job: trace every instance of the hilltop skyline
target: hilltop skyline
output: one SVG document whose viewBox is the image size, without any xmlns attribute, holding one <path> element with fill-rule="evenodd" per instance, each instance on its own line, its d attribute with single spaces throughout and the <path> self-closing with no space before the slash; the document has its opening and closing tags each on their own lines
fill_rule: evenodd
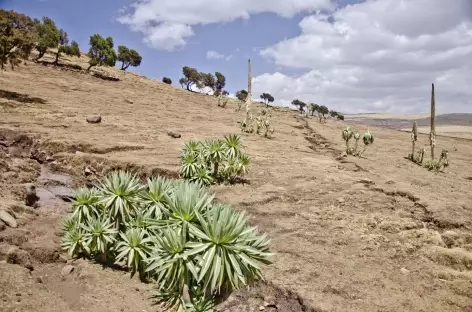
<svg viewBox="0 0 472 312">
<path fill-rule="evenodd" d="M 117 0 L 98 3 L 87 0 L 80 2 L 65 2 L 57 0 L 26 0 L 22 1 L 0 0 L 0 6 L 5 9 L 12 9 L 35 18 L 47 16 L 55 20 L 58 26 L 68 32 L 70 39 L 78 42 L 82 51 L 87 53 L 89 37 L 95 33 L 113 37 L 116 46 L 124 45 L 137 50 L 144 57 L 141 66 L 130 70 L 159 80 L 167 75 L 177 87 L 183 66 L 190 66 L 204 72 L 221 71 L 227 78 L 227 90 L 233 94 L 238 90 L 247 88 L 247 59 L 251 58 L 253 66 L 253 97 L 258 98 L 260 93 L 267 92 L 275 96 L 275 105 L 288 105 L 294 99 L 323 104 L 334 110 L 349 113 L 372 112 L 407 113 L 427 112 L 431 83 L 435 82 L 438 113 L 472 112 L 470 85 L 472 81 L 472 3 L 467 0 L 448 2 L 437 0 L 396 0 L 336 1 L 324 0 L 230 1 L 215 3 L 205 0 L 190 3 L 179 0 L 167 1 L 146 0 L 142 1 Z"/>
</svg>

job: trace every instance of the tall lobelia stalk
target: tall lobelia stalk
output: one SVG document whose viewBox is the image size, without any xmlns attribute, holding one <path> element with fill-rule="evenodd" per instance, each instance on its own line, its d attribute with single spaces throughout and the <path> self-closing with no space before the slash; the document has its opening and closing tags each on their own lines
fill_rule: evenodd
<svg viewBox="0 0 472 312">
<path fill-rule="evenodd" d="M 416 121 L 414 121 L 412 129 L 411 138 L 412 143 L 412 147 L 411 160 L 413 160 L 414 162 L 415 148 L 415 147 L 418 135 L 417 125 Z"/>
<path fill-rule="evenodd" d="M 435 126 L 435 94 L 434 83 L 432 84 L 431 103 L 431 121 L 430 128 L 431 126 L 430 133 L 430 139 L 431 153 L 431 157 L 434 161 L 435 157 L 434 151 L 436 143 L 435 141 L 436 137 Z"/>
</svg>

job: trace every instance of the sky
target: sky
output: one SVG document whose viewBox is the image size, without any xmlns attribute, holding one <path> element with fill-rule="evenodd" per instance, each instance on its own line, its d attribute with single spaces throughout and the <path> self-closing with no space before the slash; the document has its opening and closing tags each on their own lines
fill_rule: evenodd
<svg viewBox="0 0 472 312">
<path fill-rule="evenodd" d="M 288 105 L 294 99 L 325 105 L 331 109 L 345 113 L 378 112 L 401 113 L 421 113 L 429 111 L 431 83 L 435 83 L 437 113 L 472 112 L 472 0 L 211 0 L 85 0 L 77 1 L 55 0 L 0 0 L 0 8 L 17 11 L 36 18 L 47 16 L 55 20 L 58 26 L 68 32 L 70 40 L 77 40 L 82 51 L 88 51 L 89 37 L 95 33 L 114 38 L 115 46 L 124 45 L 137 50 L 144 57 L 140 67 L 128 69 L 158 80 L 169 76 L 177 87 L 183 66 L 194 67 L 203 72 L 222 72 L 226 77 L 228 90 L 232 95 L 238 90 L 247 88 L 247 59 L 251 58 L 253 78 L 253 97 L 257 98 L 263 91 L 272 94 L 276 105 Z"/>
</svg>

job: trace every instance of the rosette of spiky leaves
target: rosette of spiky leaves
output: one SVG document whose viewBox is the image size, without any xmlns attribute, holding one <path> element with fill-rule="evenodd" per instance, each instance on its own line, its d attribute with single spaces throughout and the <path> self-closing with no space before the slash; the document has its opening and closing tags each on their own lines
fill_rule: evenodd
<svg viewBox="0 0 472 312">
<path fill-rule="evenodd" d="M 81 223 L 94 218 L 100 215 L 101 208 L 99 204 L 99 191 L 95 188 L 87 189 L 89 188 L 80 188 L 75 191 L 74 197 L 75 199 L 72 204 L 72 218 L 77 218 L 78 222 Z"/>
<path fill-rule="evenodd" d="M 240 176 L 242 176 L 248 173 L 249 172 L 250 158 L 249 156 L 245 154 L 241 154 L 238 159 L 238 169 L 237 174 Z"/>
<path fill-rule="evenodd" d="M 232 157 L 234 158 L 239 156 L 241 152 L 241 139 L 240 135 L 234 134 L 230 134 L 227 136 L 225 136 L 226 154 L 227 157 Z"/>
<path fill-rule="evenodd" d="M 184 155 L 190 154 L 197 155 L 200 153 L 200 145 L 198 141 L 192 140 L 188 140 L 184 145 L 184 147 L 182 153 Z"/>
<path fill-rule="evenodd" d="M 348 141 L 352 138 L 354 133 L 353 132 L 350 127 L 348 127 L 344 129 L 343 128 L 342 135 L 343 140 L 347 142 Z"/>
<path fill-rule="evenodd" d="M 155 248 L 153 249 L 152 256 L 146 260 L 148 266 L 146 271 L 151 273 L 154 277 L 157 284 L 161 286 L 161 289 L 167 290 L 176 289 L 181 293 L 185 285 L 191 285 L 191 280 L 197 276 L 197 272 L 191 257 L 184 256 L 187 239 L 187 226 L 185 223 L 181 226 L 172 227 L 162 229 L 159 236 L 154 237 Z"/>
<path fill-rule="evenodd" d="M 162 219 L 163 213 L 167 212 L 165 194 L 169 195 L 171 193 L 173 184 L 172 185 L 172 181 L 164 177 L 159 177 L 148 179 L 147 187 L 141 194 L 143 208 L 146 215 L 150 217 L 158 220 Z"/>
<path fill-rule="evenodd" d="M 368 132 L 363 135 L 363 141 L 365 145 L 370 145 L 374 143 L 374 136 L 370 133 L 369 129 Z"/>
<path fill-rule="evenodd" d="M 128 221 L 130 217 L 137 212 L 137 205 L 138 197 L 143 187 L 141 185 L 137 177 L 125 171 L 120 170 L 113 172 L 107 176 L 99 188 L 101 192 L 100 203 L 102 203 L 109 217 L 114 221 L 117 228 L 122 228 L 124 222 Z"/>
<path fill-rule="evenodd" d="M 205 211 L 215 196 L 209 194 L 204 187 L 194 183 L 186 181 L 178 181 L 175 185 L 171 196 L 166 196 L 169 212 L 169 218 L 171 223 L 194 222 L 196 219 L 196 213 L 199 212 Z"/>
<path fill-rule="evenodd" d="M 210 141 L 206 146 L 204 151 L 206 160 L 213 164 L 213 177 L 216 179 L 218 176 L 218 171 L 219 165 L 223 160 L 225 158 L 226 150 L 225 141 L 217 139 Z"/>
<path fill-rule="evenodd" d="M 180 174 L 183 178 L 189 179 L 195 176 L 197 171 L 203 166 L 202 160 L 200 156 L 192 153 L 188 153 L 183 155 L 181 159 Z"/>
<path fill-rule="evenodd" d="M 132 276 L 137 272 L 139 272 L 140 278 L 144 280 L 145 264 L 144 260 L 146 260 L 150 253 L 151 249 L 151 238 L 147 235 L 147 231 L 143 229 L 136 228 L 132 228 L 123 233 L 119 234 L 121 238 L 116 247 L 116 250 L 118 254 L 116 258 L 116 262 L 119 262 L 123 260 L 126 260 L 127 267 L 130 271 Z"/>
<path fill-rule="evenodd" d="M 78 217 L 71 215 L 62 221 L 62 230 L 64 235 L 66 232 L 70 232 L 75 229 L 79 227 L 80 224 L 79 221 Z"/>
<path fill-rule="evenodd" d="M 85 239 L 85 243 L 88 249 L 92 254 L 97 253 L 105 255 L 108 251 L 108 247 L 112 245 L 115 241 L 115 237 L 118 232 L 114 227 L 113 223 L 107 218 L 104 217 L 100 218 L 96 218 L 89 221 L 87 225 L 82 225 L 85 232 L 84 239 Z"/>
<path fill-rule="evenodd" d="M 212 184 L 214 180 L 209 170 L 204 166 L 200 166 L 196 171 L 192 177 L 190 177 L 189 181 L 196 183 L 203 186 Z"/>
<path fill-rule="evenodd" d="M 142 211 L 140 212 L 139 212 L 132 218 L 126 223 L 127 229 L 129 229 L 133 228 L 146 230 L 149 233 L 147 234 L 151 234 L 149 231 L 155 223 L 154 221 L 156 220 L 144 212 Z M 161 219 L 156 219 L 159 220 Z"/>
<path fill-rule="evenodd" d="M 192 286 L 192 291 L 189 293 L 191 293 L 192 303 L 188 303 L 184 306 L 186 307 L 185 312 L 213 312 L 214 310 L 212 309 L 216 302 L 214 298 L 212 297 L 206 297 L 204 292 L 202 288 L 197 285 L 193 287 Z"/>
<path fill-rule="evenodd" d="M 209 286 L 210 294 L 218 293 L 222 286 L 238 289 L 241 283 L 245 285 L 261 277 L 258 262 L 269 264 L 269 255 L 268 251 L 269 241 L 265 235 L 259 235 L 254 228 L 248 227 L 244 214 L 239 214 L 229 207 L 222 205 L 215 205 L 205 214 L 196 213 L 200 225 L 188 223 L 191 235 L 197 237 L 201 242 L 190 242 L 186 244 L 189 249 L 184 255 L 188 257 L 198 255 L 198 282 L 202 281 L 205 291 Z"/>
<path fill-rule="evenodd" d="M 224 174 L 227 180 L 228 179 L 231 183 L 236 178 L 239 172 L 240 164 L 240 159 L 236 157 L 228 157 L 225 163 L 224 170 Z"/>
<path fill-rule="evenodd" d="M 85 233 L 83 229 L 79 226 L 71 229 L 71 230 L 64 233 L 61 240 L 61 248 L 67 251 L 70 257 L 75 257 L 84 252 L 88 254 L 89 250 L 85 241 Z"/>
</svg>

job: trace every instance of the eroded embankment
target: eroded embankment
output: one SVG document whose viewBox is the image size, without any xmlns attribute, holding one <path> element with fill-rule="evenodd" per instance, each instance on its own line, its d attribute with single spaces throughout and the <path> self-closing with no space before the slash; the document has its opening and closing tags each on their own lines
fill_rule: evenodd
<svg viewBox="0 0 472 312">
<path fill-rule="evenodd" d="M 144 168 L 128 163 L 113 163 L 99 156 L 117 149 L 97 150 L 90 146 L 67 145 L 56 142 L 45 142 L 9 129 L 0 129 L 0 187 L 2 196 L 0 208 L 14 219 L 15 223 L 8 226 L 0 220 L 0 285 L 3 303 L 7 310 L 17 308 L 44 307 L 43 311 L 54 311 L 59 308 L 63 311 L 72 311 L 87 308 L 90 302 L 99 300 L 97 288 L 103 287 L 104 283 L 113 288 L 118 298 L 111 298 L 115 303 L 104 306 L 103 311 L 116 311 L 117 307 L 135 307 L 145 301 L 144 307 L 148 309 L 150 302 L 149 285 L 140 284 L 136 279 L 125 281 L 119 278 L 124 273 L 108 269 L 104 272 L 102 266 L 83 259 L 71 260 L 60 249 L 60 222 L 70 210 L 74 187 L 94 184 L 110 170 L 125 169 L 136 173 L 144 179 L 150 176 L 161 175 L 173 178 L 177 177 L 177 173 L 157 168 Z M 217 307 L 217 311 L 286 311 L 316 311 L 307 305 L 301 297 L 293 292 L 267 282 L 261 281 L 253 287 L 243 289 L 234 293 Z M 32 185 L 36 186 L 36 195 L 40 198 L 33 208 L 25 204 L 27 187 Z M 132 298 L 119 298 L 121 291 L 126 292 L 135 287 Z M 129 150 L 125 146 L 119 150 Z M 77 300 L 78 293 L 81 299 Z"/>
</svg>

